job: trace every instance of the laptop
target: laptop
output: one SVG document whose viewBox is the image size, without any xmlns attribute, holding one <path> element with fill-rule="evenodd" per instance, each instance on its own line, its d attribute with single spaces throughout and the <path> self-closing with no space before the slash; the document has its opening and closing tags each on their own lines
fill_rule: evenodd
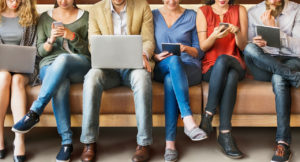
<svg viewBox="0 0 300 162">
<path fill-rule="evenodd" d="M 23 73 L 33 73 L 36 55 L 36 51 L 37 51 L 36 47 L 27 46 L 11 45 L 4 44 L 0 44 L 0 69 L 2 70 L 6 70 L 10 72 Z"/>
<path fill-rule="evenodd" d="M 91 59 L 92 68 L 116 69 L 134 69 L 143 68 L 143 63 L 142 56 L 143 52 L 142 39 L 141 35 L 92 35 L 90 39 Z"/>
</svg>

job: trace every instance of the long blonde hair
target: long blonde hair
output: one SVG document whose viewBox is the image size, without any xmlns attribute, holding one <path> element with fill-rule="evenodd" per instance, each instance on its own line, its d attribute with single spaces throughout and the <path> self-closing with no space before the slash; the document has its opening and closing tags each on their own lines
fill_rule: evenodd
<svg viewBox="0 0 300 162">
<path fill-rule="evenodd" d="M 20 4 L 17 10 L 19 18 L 19 24 L 23 27 L 27 27 L 32 25 L 36 25 L 38 20 L 38 14 L 36 8 L 36 0 L 21 0 Z M 7 6 L 6 0 L 1 0 L 0 5 L 0 13 L 4 12 L 6 10 Z M 1 15 L 0 17 L 0 24 L 1 22 Z"/>
</svg>

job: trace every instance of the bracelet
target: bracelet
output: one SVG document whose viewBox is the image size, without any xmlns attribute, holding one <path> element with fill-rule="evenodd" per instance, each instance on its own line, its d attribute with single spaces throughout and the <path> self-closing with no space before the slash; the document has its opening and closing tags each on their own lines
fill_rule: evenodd
<svg viewBox="0 0 300 162">
<path fill-rule="evenodd" d="M 72 38 L 69 40 L 72 41 L 74 40 L 76 36 L 75 32 L 73 32 Z"/>
</svg>

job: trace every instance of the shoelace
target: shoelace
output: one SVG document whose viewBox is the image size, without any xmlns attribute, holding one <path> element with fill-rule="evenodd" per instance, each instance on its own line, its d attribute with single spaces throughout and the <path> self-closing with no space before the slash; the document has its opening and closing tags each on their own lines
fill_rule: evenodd
<svg viewBox="0 0 300 162">
<path fill-rule="evenodd" d="M 274 154 L 277 156 L 283 157 L 285 153 L 285 149 L 284 146 L 280 145 L 277 145 L 275 148 L 276 153 Z"/>
</svg>

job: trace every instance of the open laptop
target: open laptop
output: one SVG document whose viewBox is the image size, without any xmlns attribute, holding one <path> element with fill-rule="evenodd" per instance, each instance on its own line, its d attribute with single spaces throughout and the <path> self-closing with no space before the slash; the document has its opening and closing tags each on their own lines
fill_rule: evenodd
<svg viewBox="0 0 300 162">
<path fill-rule="evenodd" d="M 98 68 L 121 69 L 132 69 L 143 68 L 143 64 L 142 55 L 143 52 L 142 47 L 142 39 L 141 35 L 93 35 L 90 39 L 91 58 L 92 68 Z"/>
<path fill-rule="evenodd" d="M 4 44 L 0 44 L 0 70 L 6 70 L 10 72 L 23 73 L 33 73 L 34 69 L 35 60 L 36 54 L 36 47 L 25 46 L 11 45 Z"/>
</svg>

